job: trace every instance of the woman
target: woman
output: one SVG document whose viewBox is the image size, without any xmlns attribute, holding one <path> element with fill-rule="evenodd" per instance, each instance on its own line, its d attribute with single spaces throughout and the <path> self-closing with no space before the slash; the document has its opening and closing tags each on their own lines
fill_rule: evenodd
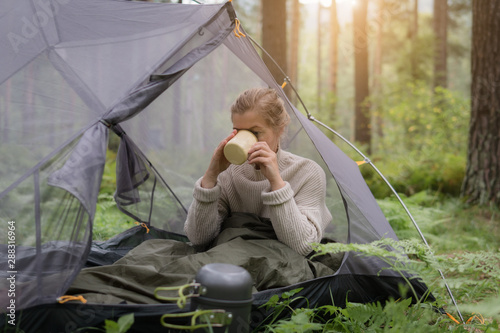
<svg viewBox="0 0 500 333">
<path fill-rule="evenodd" d="M 312 161 L 279 149 L 279 141 L 289 121 L 289 116 L 275 91 L 268 89 L 251 89 L 241 94 L 232 107 L 233 132 L 219 144 L 203 177 L 196 182 L 193 202 L 188 213 L 185 230 L 193 245 L 203 246 L 212 245 L 204 252 L 197 252 L 196 248 L 184 242 L 167 239 L 151 239 L 143 242 L 112 265 L 87 268 L 81 271 L 68 292 L 72 295 L 83 295 L 89 302 L 117 304 L 122 301 L 136 303 L 156 303 L 155 288 L 159 286 L 180 286 L 191 282 L 198 270 L 208 263 L 226 263 L 243 267 L 251 274 L 255 289 L 259 291 L 291 285 L 323 276 L 332 275 L 339 266 L 343 256 L 321 261 L 321 257 L 310 260 L 304 256 L 311 252 L 311 242 L 320 242 L 325 227 L 331 220 L 331 216 L 325 205 L 325 175 L 322 169 Z M 250 150 L 247 162 L 241 165 L 230 165 L 223 154 L 224 145 L 241 129 L 252 130 L 259 140 Z M 251 228 L 246 224 L 248 220 L 251 224 Z"/>
<path fill-rule="evenodd" d="M 255 88 L 243 92 L 236 100 L 231 108 L 231 117 L 233 124 L 233 132 L 218 145 L 203 177 L 196 182 L 193 194 L 194 200 L 190 207 L 184 229 L 191 242 L 196 246 L 206 246 L 219 234 L 223 220 L 234 212 L 252 213 L 270 219 L 278 240 L 304 256 L 312 252 L 311 243 L 320 241 L 324 230 L 332 218 L 325 204 L 326 181 L 324 172 L 319 165 L 312 161 L 280 149 L 280 140 L 290 120 L 282 101 L 273 89 Z M 259 141 L 249 150 L 247 163 L 240 165 L 231 165 L 224 156 L 223 151 L 224 147 L 238 131 L 244 129 L 253 132 Z"/>
</svg>

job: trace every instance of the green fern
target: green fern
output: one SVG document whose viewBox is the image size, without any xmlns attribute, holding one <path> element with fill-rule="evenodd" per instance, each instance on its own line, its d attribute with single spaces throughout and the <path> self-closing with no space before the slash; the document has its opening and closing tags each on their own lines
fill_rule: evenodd
<svg viewBox="0 0 500 333">
<path fill-rule="evenodd" d="M 105 332 L 108 333 L 124 333 L 128 331 L 134 322 L 134 314 L 130 313 L 119 318 L 116 322 L 111 320 L 105 320 Z"/>
</svg>

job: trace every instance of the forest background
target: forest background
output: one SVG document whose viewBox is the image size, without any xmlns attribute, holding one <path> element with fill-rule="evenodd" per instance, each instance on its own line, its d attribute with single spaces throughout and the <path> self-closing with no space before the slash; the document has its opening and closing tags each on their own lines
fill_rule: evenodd
<svg viewBox="0 0 500 333">
<path fill-rule="evenodd" d="M 273 57 L 283 72 L 261 51 L 262 56 L 278 83 L 287 83 L 285 90 L 294 104 L 303 111 L 311 114 L 357 145 L 386 177 L 405 202 L 426 238 L 466 319 L 471 318 L 469 325 L 462 326 L 454 323 L 452 319 L 423 315 L 421 311 L 409 316 L 411 311 L 398 307 L 406 316 L 401 320 L 418 326 L 404 329 L 412 331 L 497 331 L 500 317 L 500 161 L 500 74 L 499 49 L 478 61 L 487 65 L 482 74 L 478 72 L 481 66 L 474 65 L 480 36 L 500 35 L 499 23 L 483 28 L 474 27 L 474 20 L 486 7 L 480 8 L 479 2 L 492 4 L 497 0 L 325 0 L 234 0 L 233 5 L 244 30 Z M 421 240 L 415 228 L 389 188 L 369 164 L 361 164 L 360 169 L 392 226 L 401 240 Z M 114 207 L 112 200 L 114 188 L 114 162 L 111 154 L 103 181 L 94 230 L 94 239 L 105 239 L 132 225 Z M 268 331 L 328 331 L 328 324 L 317 319 L 319 308 L 311 312 L 295 312 L 291 320 L 268 326 Z M 456 311 L 435 268 L 433 273 L 418 271 L 449 313 Z M 358 322 L 352 311 L 350 319 L 345 311 L 340 318 L 359 325 L 359 331 L 380 331 L 384 326 L 369 320 Z M 355 160 L 362 160 L 361 156 L 328 130 L 327 135 Z M 488 127 L 478 128 L 475 124 L 481 108 L 490 110 Z M 391 307 L 367 309 L 368 318 L 379 317 Z M 500 21 L 500 6 L 491 5 L 490 16 Z M 483 146 L 473 140 L 474 132 L 484 135 Z M 284 308 L 292 298 L 284 299 L 273 306 Z M 416 254 L 416 260 L 436 268 L 422 257 Z M 396 317 L 395 311 L 387 320 L 392 323 Z M 471 161 L 475 156 L 487 162 Z M 499 38 L 485 42 L 495 45 Z M 358 331 L 351 326 L 345 331 Z M 300 97 L 293 92 L 292 85 Z"/>
<path fill-rule="evenodd" d="M 388 0 L 321 2 L 280 1 L 286 6 L 286 18 L 279 24 L 279 17 L 284 16 L 276 1 L 264 2 L 265 9 L 256 1 L 238 1 L 234 2 L 243 26 L 273 57 L 288 75 L 310 113 L 358 145 L 370 158 L 384 169 L 394 187 L 400 192 L 410 195 L 426 190 L 459 197 L 465 173 L 470 113 L 471 77 L 472 10 L 470 1 L 452 1 L 446 10 L 447 22 L 446 37 L 440 37 L 446 44 L 445 54 L 434 53 L 437 44 L 432 1 L 392 1 Z M 285 78 L 267 58 L 263 56 L 278 82 L 283 82 Z M 375 196 L 383 197 L 389 194 L 385 188 L 375 188 Z M 357 19 L 360 6 L 365 6 L 364 23 Z M 434 64 L 443 57 L 446 65 L 439 68 Z M 293 93 L 289 92 L 296 105 L 300 106 Z"/>
</svg>

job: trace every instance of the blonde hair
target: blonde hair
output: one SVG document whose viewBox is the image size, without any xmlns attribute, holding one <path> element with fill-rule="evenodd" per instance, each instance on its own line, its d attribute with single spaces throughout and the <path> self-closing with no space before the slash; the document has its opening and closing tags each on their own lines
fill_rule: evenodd
<svg viewBox="0 0 500 333">
<path fill-rule="evenodd" d="M 237 98 L 231 107 L 231 115 L 236 114 L 242 114 L 250 110 L 254 110 L 262 115 L 268 125 L 277 133 L 283 133 L 285 128 L 290 122 L 290 117 L 285 108 L 283 100 L 278 95 L 274 89 L 264 88 L 252 88 L 241 93 Z"/>
</svg>

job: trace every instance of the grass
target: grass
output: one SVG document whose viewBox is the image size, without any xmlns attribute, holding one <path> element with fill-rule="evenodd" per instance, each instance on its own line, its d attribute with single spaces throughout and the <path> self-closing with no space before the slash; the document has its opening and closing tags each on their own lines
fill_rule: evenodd
<svg viewBox="0 0 500 333">
<path fill-rule="evenodd" d="M 98 203 L 96 208 L 96 212 L 93 229 L 93 240 L 98 241 L 106 240 L 134 226 L 135 226 L 135 220 L 121 212 L 117 207 L 115 203 L 112 195 L 105 193 L 100 193 L 98 199 Z"/>
<path fill-rule="evenodd" d="M 101 184 L 100 192 L 98 198 L 93 228 L 93 240 L 98 241 L 106 240 L 134 226 L 135 220 L 121 212 L 117 207 L 113 197 L 116 186 L 116 153 L 109 149 L 107 152 L 105 167 Z"/>
<path fill-rule="evenodd" d="M 470 251 L 498 251 L 500 247 L 500 210 L 496 207 L 488 207 L 466 206 L 458 198 L 450 197 L 443 198 L 426 192 L 421 192 L 410 197 L 402 198 L 428 242 L 436 254 L 444 253 Z M 393 197 L 377 201 L 400 239 L 420 238 L 410 219 L 399 203 Z"/>
</svg>

